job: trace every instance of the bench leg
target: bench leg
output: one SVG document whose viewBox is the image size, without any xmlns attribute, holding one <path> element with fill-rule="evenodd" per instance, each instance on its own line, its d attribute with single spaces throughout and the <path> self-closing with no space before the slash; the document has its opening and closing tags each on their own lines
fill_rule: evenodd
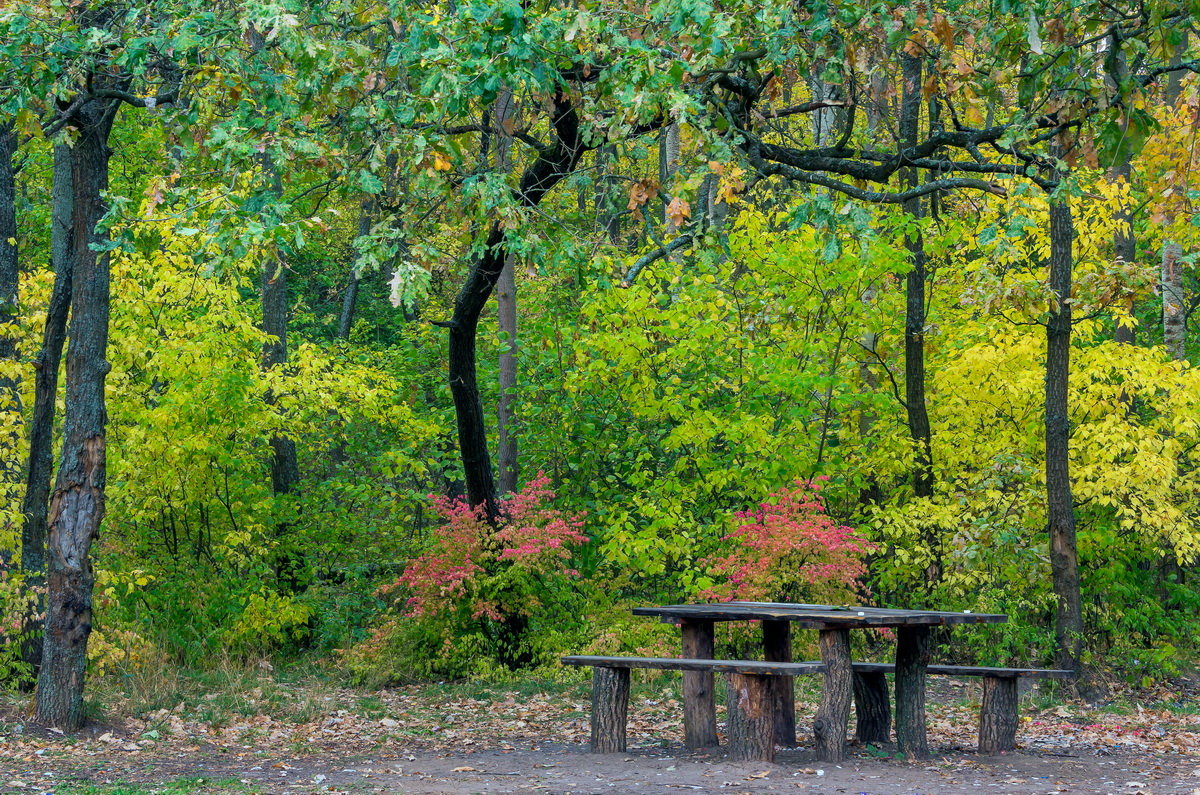
<svg viewBox="0 0 1200 795">
<path fill-rule="evenodd" d="M 983 680 L 983 693 L 979 727 L 979 753 L 990 755 L 1016 750 L 1015 736 L 1018 723 L 1017 677 L 986 676 Z"/>
<path fill-rule="evenodd" d="M 789 676 L 775 676 L 771 684 L 774 706 L 775 744 L 786 747 L 794 747 L 796 743 L 794 678 Z M 770 662 L 792 662 L 791 628 L 790 622 L 763 620 L 762 627 L 764 646 L 764 660 Z"/>
<path fill-rule="evenodd" d="M 714 677 L 711 671 L 684 671 L 683 676 L 683 693 L 685 744 L 690 750 L 718 746 L 714 694 Z M 698 620 L 694 621 L 684 620 L 681 624 L 684 658 L 712 659 L 714 654 L 714 625 L 712 621 Z"/>
<path fill-rule="evenodd" d="M 925 684 L 929 655 L 929 628 L 925 626 L 902 626 L 897 629 L 897 647 L 895 667 L 895 685 L 896 733 L 898 750 L 909 758 L 920 759 L 930 755 L 926 734 L 925 719 Z"/>
<path fill-rule="evenodd" d="M 728 719 L 729 759 L 735 761 L 752 761 L 773 762 L 775 758 L 775 739 L 774 680 L 782 677 L 764 675 L 729 673 Z"/>
<path fill-rule="evenodd" d="M 596 753 L 613 753 L 626 751 L 626 735 L 630 677 L 630 670 L 626 668 L 615 668 L 595 667 L 593 674 L 591 725 L 591 752 Z"/>
<path fill-rule="evenodd" d="M 849 630 L 845 629 L 826 629 L 819 632 L 819 642 L 822 661 L 825 665 L 824 686 L 814 726 L 817 756 L 822 761 L 835 763 L 844 760 L 846 735 L 852 691 L 853 670 L 850 654 Z"/>
<path fill-rule="evenodd" d="M 861 744 L 881 745 L 890 742 L 891 722 L 891 712 L 886 673 L 874 671 L 872 672 L 855 672 L 854 677 L 854 698 L 856 714 L 856 738 Z"/>
</svg>

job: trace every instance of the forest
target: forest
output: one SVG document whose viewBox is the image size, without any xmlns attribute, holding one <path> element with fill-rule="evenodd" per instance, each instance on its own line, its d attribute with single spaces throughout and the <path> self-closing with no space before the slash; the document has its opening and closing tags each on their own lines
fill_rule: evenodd
<svg viewBox="0 0 1200 795">
<path fill-rule="evenodd" d="M 1009 622 L 936 639 L 941 659 L 979 665 L 1052 665 L 1082 672 L 1072 687 L 1085 696 L 1118 681 L 1150 685 L 1193 668 L 1200 634 L 1200 373 L 1189 325 L 1199 302 L 1200 101 L 1194 3 L 1081 0 L 799 0 L 336 0 L 324 4 L 278 0 L 11 0 L 0 7 L 0 682 L 34 695 L 36 721 L 71 731 L 82 725 L 90 682 L 164 665 L 201 668 L 218 660 L 316 660 L 350 682 L 373 685 L 562 672 L 559 655 L 668 650 L 669 632 L 628 614 L 631 606 L 735 599 L 1007 613 Z"/>
</svg>

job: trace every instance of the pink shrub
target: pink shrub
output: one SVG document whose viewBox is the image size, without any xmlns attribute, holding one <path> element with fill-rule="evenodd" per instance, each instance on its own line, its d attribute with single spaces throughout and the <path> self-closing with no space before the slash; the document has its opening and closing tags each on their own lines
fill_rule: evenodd
<svg viewBox="0 0 1200 795">
<path fill-rule="evenodd" d="M 735 516 L 740 522 L 732 533 L 724 538 L 732 548 L 730 552 L 712 560 L 712 571 L 722 583 L 703 592 L 702 597 L 727 600 L 786 601 L 844 604 L 857 601 L 860 580 L 867 571 L 862 556 L 873 547 L 850 527 L 839 525 L 826 513 L 818 482 L 797 481 L 794 487 L 785 487 L 773 493 L 754 510 L 737 512 Z"/>
<path fill-rule="evenodd" d="M 502 513 L 507 520 L 497 529 L 487 525 L 480 508 L 472 509 L 465 500 L 430 496 L 444 521 L 429 550 L 411 560 L 398 581 L 382 590 L 387 593 L 399 590 L 406 594 L 406 613 L 414 618 L 465 611 L 470 617 L 498 620 L 516 615 L 529 615 L 538 606 L 542 580 L 551 575 L 579 576 L 577 572 L 563 567 L 573 548 L 588 541 L 581 531 L 582 516 L 568 516 L 547 504 L 555 497 L 547 477 L 541 472 L 520 491 L 502 499 Z"/>
</svg>

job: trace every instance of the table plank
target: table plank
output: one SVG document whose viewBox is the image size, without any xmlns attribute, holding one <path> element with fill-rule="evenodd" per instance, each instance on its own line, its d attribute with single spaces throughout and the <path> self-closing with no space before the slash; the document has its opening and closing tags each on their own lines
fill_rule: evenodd
<svg viewBox="0 0 1200 795">
<path fill-rule="evenodd" d="M 636 607 L 632 612 L 637 615 L 657 616 L 667 621 L 690 620 L 723 621 L 744 620 L 787 621 L 799 626 L 813 628 L 926 626 L 983 623 L 997 623 L 1007 621 L 1007 616 L 1002 614 L 942 611 L 779 603 L 739 602 L 699 604 Z"/>
</svg>

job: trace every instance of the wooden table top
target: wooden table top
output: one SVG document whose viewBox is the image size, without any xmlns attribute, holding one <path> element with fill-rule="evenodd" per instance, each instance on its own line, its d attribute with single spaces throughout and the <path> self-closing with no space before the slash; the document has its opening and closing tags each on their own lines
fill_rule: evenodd
<svg viewBox="0 0 1200 795">
<path fill-rule="evenodd" d="M 713 621 L 752 620 L 787 621 L 802 627 L 822 629 L 856 627 L 886 627 L 942 625 L 1007 622 L 1007 615 L 966 612 L 957 612 L 783 603 L 748 602 L 725 602 L 720 603 L 658 606 L 634 608 L 632 612 L 637 615 L 659 616 L 665 621 L 694 620 Z"/>
</svg>

